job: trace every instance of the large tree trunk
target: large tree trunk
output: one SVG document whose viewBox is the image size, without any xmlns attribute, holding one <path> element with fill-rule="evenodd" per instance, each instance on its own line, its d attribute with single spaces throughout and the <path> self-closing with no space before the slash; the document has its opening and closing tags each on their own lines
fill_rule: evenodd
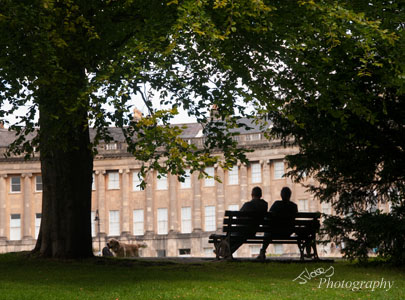
<svg viewBox="0 0 405 300">
<path fill-rule="evenodd" d="M 93 158 L 90 145 L 89 132 L 86 104 L 80 105 L 79 93 L 75 92 L 73 87 L 70 89 L 64 87 L 68 98 L 60 99 L 51 92 L 46 92 L 41 96 L 49 98 L 39 104 L 40 116 L 40 155 L 43 184 L 42 219 L 39 237 L 34 252 L 39 252 L 42 257 L 70 258 L 83 258 L 93 256 L 92 245 L 90 212 L 91 208 L 91 193 L 93 162 Z M 66 109 L 66 107 L 76 107 L 73 112 Z M 80 91 L 80 85 L 75 87 Z"/>
</svg>

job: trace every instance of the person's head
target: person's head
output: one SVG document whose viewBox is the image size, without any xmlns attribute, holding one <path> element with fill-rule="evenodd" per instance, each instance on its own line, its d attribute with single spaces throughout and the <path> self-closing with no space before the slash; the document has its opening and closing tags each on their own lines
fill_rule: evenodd
<svg viewBox="0 0 405 300">
<path fill-rule="evenodd" d="M 283 201 L 289 201 L 291 196 L 292 191 L 291 193 L 290 187 L 289 189 L 288 187 L 283 187 L 280 194 Z"/>
<path fill-rule="evenodd" d="M 261 199 L 262 195 L 262 191 L 260 187 L 254 187 L 252 190 L 252 191 L 251 195 L 253 199 Z"/>
</svg>

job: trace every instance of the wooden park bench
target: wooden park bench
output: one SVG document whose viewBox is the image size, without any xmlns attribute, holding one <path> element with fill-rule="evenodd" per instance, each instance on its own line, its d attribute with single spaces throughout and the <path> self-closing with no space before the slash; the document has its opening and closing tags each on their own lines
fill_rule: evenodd
<svg viewBox="0 0 405 300">
<path fill-rule="evenodd" d="M 285 235 L 275 234 L 276 231 L 284 226 L 274 215 L 271 211 L 260 215 L 256 212 L 232 211 L 225 211 L 223 226 L 223 234 L 212 234 L 209 238 L 209 243 L 214 243 L 217 259 L 224 257 L 231 257 L 229 249 L 233 242 L 243 241 L 244 244 L 261 244 L 265 241 L 271 244 L 297 244 L 300 252 L 300 259 L 304 260 L 305 257 L 314 259 L 315 260 L 319 259 L 316 246 L 316 235 L 320 228 L 320 224 L 319 220 L 320 216 L 320 212 L 298 212 L 295 216 L 293 223 L 294 228 L 292 235 Z M 304 254 L 305 249 L 307 253 Z"/>
</svg>

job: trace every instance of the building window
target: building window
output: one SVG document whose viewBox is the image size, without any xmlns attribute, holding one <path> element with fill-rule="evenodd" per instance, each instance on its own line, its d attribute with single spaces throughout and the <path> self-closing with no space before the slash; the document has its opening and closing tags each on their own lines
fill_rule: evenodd
<svg viewBox="0 0 405 300">
<path fill-rule="evenodd" d="M 142 209 L 138 209 L 133 211 L 133 234 L 136 235 L 143 235 L 144 233 L 144 210 Z"/>
<path fill-rule="evenodd" d="M 166 257 L 166 250 L 158 250 L 156 251 L 157 253 L 157 257 Z"/>
<path fill-rule="evenodd" d="M 184 233 L 191 233 L 192 229 L 191 218 L 191 207 L 182 207 L 181 210 L 181 232 Z"/>
<path fill-rule="evenodd" d="M 133 172 L 132 182 L 133 187 L 133 191 L 142 191 L 141 185 L 140 187 L 142 181 L 139 177 L 140 173 L 135 171 L 136 172 Z"/>
<path fill-rule="evenodd" d="M 215 231 L 216 229 L 216 220 L 215 210 L 215 206 L 206 206 L 205 209 L 205 231 Z"/>
<path fill-rule="evenodd" d="M 331 214 L 331 207 L 330 203 L 324 202 L 321 203 L 322 213 L 325 214 Z"/>
<path fill-rule="evenodd" d="M 92 237 L 95 237 L 96 236 L 95 223 L 95 212 L 93 211 L 91 211 L 91 231 Z"/>
<path fill-rule="evenodd" d="M 232 136 L 232 140 L 238 142 L 241 140 L 240 136 L 238 135 L 234 136 Z"/>
<path fill-rule="evenodd" d="M 108 175 L 108 189 L 112 190 L 113 189 L 118 189 L 120 188 L 119 173 L 117 172 L 109 172 Z"/>
<path fill-rule="evenodd" d="M 11 177 L 10 185 L 11 185 L 10 189 L 11 193 L 17 193 L 21 192 L 21 178 L 16 176 L 12 176 L 14 177 Z"/>
<path fill-rule="evenodd" d="M 204 253 L 204 256 L 207 257 L 213 257 L 214 255 L 214 249 L 210 247 L 211 248 L 205 248 L 203 249 Z"/>
<path fill-rule="evenodd" d="M 251 245 L 250 248 L 250 253 L 251 257 L 257 257 L 260 253 L 261 246 L 259 245 Z"/>
<path fill-rule="evenodd" d="M 159 208 L 157 211 L 157 221 L 158 223 L 157 234 L 168 234 L 168 212 L 167 208 Z"/>
<path fill-rule="evenodd" d="M 179 256 L 184 257 L 191 257 L 191 249 L 187 248 L 188 249 L 179 249 Z"/>
<path fill-rule="evenodd" d="M 157 176 L 157 190 L 167 190 L 167 176 L 164 174 L 162 174 L 158 173 Z"/>
<path fill-rule="evenodd" d="M 237 185 L 238 183 L 238 166 L 233 166 L 228 172 L 228 184 L 231 185 Z"/>
<path fill-rule="evenodd" d="M 21 218 L 20 214 L 11 214 L 10 219 L 10 240 L 21 240 Z"/>
<path fill-rule="evenodd" d="M 256 134 L 252 134 L 246 135 L 246 141 L 254 141 L 261 140 L 261 133 L 254 133 Z"/>
<path fill-rule="evenodd" d="M 117 150 L 118 148 L 118 147 L 117 143 L 110 143 L 105 145 L 106 150 Z"/>
<path fill-rule="evenodd" d="M 251 165 L 251 182 L 254 183 L 258 183 L 262 182 L 261 173 L 261 164 L 259 163 L 254 163 L 252 164 Z"/>
<path fill-rule="evenodd" d="M 37 192 L 41 192 L 43 190 L 42 177 L 41 175 L 37 175 L 36 177 L 35 175 L 35 191 Z"/>
<path fill-rule="evenodd" d="M 282 179 L 284 174 L 284 162 L 282 161 L 277 161 L 279 162 L 274 162 L 274 179 Z"/>
<path fill-rule="evenodd" d="M 115 210 L 111 211 L 109 211 L 109 235 L 112 236 L 119 236 L 120 234 L 120 212 Z"/>
<path fill-rule="evenodd" d="M 183 189 L 191 188 L 191 173 L 189 169 L 187 169 L 186 171 L 185 169 L 184 182 L 180 182 L 180 187 Z"/>
<path fill-rule="evenodd" d="M 229 211 L 238 211 L 239 209 L 239 205 L 237 204 L 231 204 L 233 205 L 229 205 L 228 208 Z"/>
<path fill-rule="evenodd" d="M 35 216 L 35 239 L 37 239 L 39 234 L 41 221 L 42 215 L 41 213 L 36 213 Z"/>
<path fill-rule="evenodd" d="M 204 184 L 206 187 L 210 187 L 215 185 L 215 178 L 214 180 L 215 172 L 214 167 L 207 167 L 206 169 L 205 167 L 205 172 L 212 178 L 205 178 L 204 180 Z"/>
<path fill-rule="evenodd" d="M 308 200 L 306 199 L 302 199 L 298 200 L 298 207 L 299 211 L 306 212 L 308 212 L 309 211 L 308 206 Z"/>
<path fill-rule="evenodd" d="M 283 245 L 281 244 L 274 244 L 274 248 L 275 254 L 280 255 L 284 253 Z"/>
</svg>

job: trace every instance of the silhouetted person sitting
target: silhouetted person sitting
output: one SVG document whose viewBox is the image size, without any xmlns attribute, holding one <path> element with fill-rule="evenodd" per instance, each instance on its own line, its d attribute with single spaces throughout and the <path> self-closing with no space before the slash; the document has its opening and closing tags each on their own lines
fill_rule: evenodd
<svg viewBox="0 0 405 300">
<path fill-rule="evenodd" d="M 260 187 L 254 187 L 251 192 L 252 200 L 248 202 L 244 203 L 244 204 L 240 210 L 241 211 L 252 212 L 256 212 L 259 214 L 257 215 L 263 214 L 268 211 L 267 210 L 268 208 L 268 204 L 265 200 L 261 199 L 262 195 L 262 191 Z M 234 236 L 239 236 L 241 237 L 238 241 L 234 243 L 233 241 L 231 245 L 230 244 L 230 249 L 231 255 L 245 242 L 249 235 L 257 233 L 252 231 L 251 233 L 241 234 L 235 233 L 231 235 Z"/>
<path fill-rule="evenodd" d="M 272 228 L 274 228 L 270 234 L 265 234 L 265 237 L 272 238 L 278 238 L 289 237 L 294 231 L 294 224 L 295 216 L 298 211 L 297 205 L 290 201 L 291 195 L 291 190 L 287 187 L 283 187 L 280 194 L 282 199 L 283 200 L 274 202 L 269 211 L 273 213 L 273 215 L 270 221 Z M 264 260 L 265 258 L 266 250 L 270 242 L 265 240 L 259 254 L 258 259 Z"/>
</svg>

